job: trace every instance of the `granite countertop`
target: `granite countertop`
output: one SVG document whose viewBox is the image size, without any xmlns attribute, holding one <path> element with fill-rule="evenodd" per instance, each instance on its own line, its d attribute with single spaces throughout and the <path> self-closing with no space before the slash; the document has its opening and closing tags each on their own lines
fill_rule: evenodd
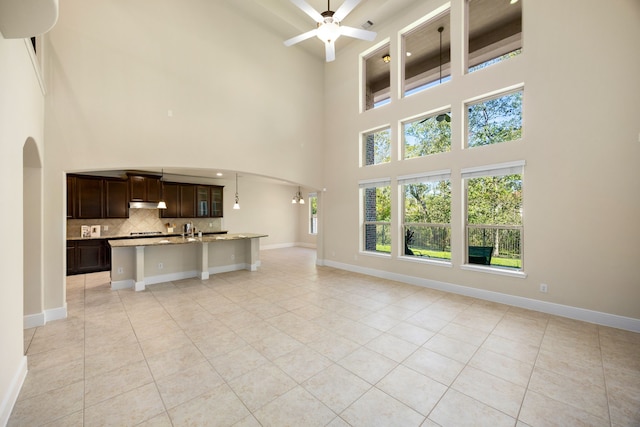
<svg viewBox="0 0 640 427">
<path fill-rule="evenodd" d="M 250 239 L 264 237 L 268 236 L 264 234 L 248 233 L 224 234 L 220 234 L 216 235 L 212 234 L 207 235 L 203 233 L 203 238 L 198 237 L 190 238 L 178 236 L 165 236 L 145 238 L 129 239 L 121 239 L 109 240 L 110 247 L 125 247 L 148 246 L 154 246 L 197 243 L 207 243 L 220 241 Z"/>
<path fill-rule="evenodd" d="M 177 233 L 166 233 L 150 235 L 131 235 L 129 234 L 123 235 L 103 236 L 99 237 L 83 237 L 79 236 L 67 237 L 66 241 L 67 240 L 109 240 L 132 239 L 140 239 L 159 238 L 176 237 L 180 237 L 183 235 L 181 233 Z M 227 234 L 227 230 L 223 231 L 214 231 L 202 232 L 203 236 L 212 235 Z"/>
</svg>

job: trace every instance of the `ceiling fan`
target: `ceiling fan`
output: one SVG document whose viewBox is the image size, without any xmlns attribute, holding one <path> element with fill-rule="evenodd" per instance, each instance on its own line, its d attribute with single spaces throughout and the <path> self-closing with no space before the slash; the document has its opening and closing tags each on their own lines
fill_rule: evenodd
<svg viewBox="0 0 640 427">
<path fill-rule="evenodd" d="M 376 33 L 371 31 L 341 25 L 340 23 L 358 4 L 362 0 L 345 0 L 343 3 L 335 12 L 330 9 L 330 0 L 327 0 L 327 10 L 321 13 L 312 8 L 305 0 L 290 0 L 298 7 L 317 22 L 317 28 L 287 40 L 284 43 L 287 47 L 295 44 L 315 36 L 325 43 L 326 61 L 329 62 L 335 60 L 335 41 L 342 35 L 363 40 L 372 41 L 376 38 Z"/>
</svg>

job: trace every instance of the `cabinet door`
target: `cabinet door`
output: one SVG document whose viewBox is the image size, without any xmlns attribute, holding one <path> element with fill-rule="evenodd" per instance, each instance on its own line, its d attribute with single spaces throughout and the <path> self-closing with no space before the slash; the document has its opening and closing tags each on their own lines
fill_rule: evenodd
<svg viewBox="0 0 640 427">
<path fill-rule="evenodd" d="M 76 182 L 76 218 L 83 219 L 103 218 L 103 178 L 81 177 L 77 176 L 75 180 Z"/>
<path fill-rule="evenodd" d="M 145 182 L 146 180 L 146 197 L 147 197 L 146 201 L 153 202 L 160 202 L 161 184 L 160 179 L 152 177 L 146 177 Z"/>
<path fill-rule="evenodd" d="M 223 186 L 210 186 L 211 204 L 211 217 L 223 217 Z"/>
<path fill-rule="evenodd" d="M 196 185 L 182 184 L 180 186 L 180 190 L 179 217 L 184 218 L 195 218 L 195 202 L 196 198 L 195 195 Z"/>
<path fill-rule="evenodd" d="M 127 181 L 123 180 L 104 179 L 105 191 L 105 218 L 129 218 L 129 210 L 128 206 L 129 202 Z"/>
<path fill-rule="evenodd" d="M 76 217 L 75 208 L 76 204 L 75 189 L 75 177 L 67 175 L 67 218 L 72 219 Z"/>
<path fill-rule="evenodd" d="M 162 209 L 160 210 L 162 218 L 175 218 L 179 217 L 179 184 L 163 182 L 162 185 L 163 190 L 163 195 L 165 202 L 167 206 L 167 209 Z"/>
<path fill-rule="evenodd" d="M 146 201 L 146 181 L 145 177 L 141 176 L 128 176 L 129 181 L 130 193 L 131 201 Z"/>
<path fill-rule="evenodd" d="M 76 270 L 79 273 L 86 273 L 100 271 L 104 270 L 104 247 L 103 245 L 104 239 L 94 239 L 96 240 L 77 241 L 76 256 L 77 263 Z"/>
<path fill-rule="evenodd" d="M 210 191 L 209 186 L 198 185 L 196 188 L 196 211 L 197 217 L 210 217 Z"/>
<path fill-rule="evenodd" d="M 66 261 L 67 265 L 67 275 L 71 275 L 76 273 L 76 241 L 67 241 Z"/>
</svg>

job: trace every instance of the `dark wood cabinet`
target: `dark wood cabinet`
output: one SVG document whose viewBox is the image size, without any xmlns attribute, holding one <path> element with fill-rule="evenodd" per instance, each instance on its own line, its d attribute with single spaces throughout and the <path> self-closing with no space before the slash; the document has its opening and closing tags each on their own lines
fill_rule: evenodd
<svg viewBox="0 0 640 427">
<path fill-rule="evenodd" d="M 75 202 L 76 197 L 75 196 L 75 177 L 67 174 L 67 218 L 72 219 L 76 217 L 75 208 L 76 203 Z"/>
<path fill-rule="evenodd" d="M 179 195 L 180 199 L 179 206 L 179 217 L 184 218 L 192 218 L 196 217 L 196 211 L 195 207 L 196 201 L 196 186 L 189 184 L 180 184 L 180 191 Z"/>
<path fill-rule="evenodd" d="M 211 204 L 210 217 L 223 217 L 223 186 L 210 186 L 210 192 Z"/>
<path fill-rule="evenodd" d="M 210 187 L 203 185 L 197 185 L 196 188 L 196 217 L 209 217 L 210 215 L 211 200 Z"/>
<path fill-rule="evenodd" d="M 111 269 L 111 251 L 107 239 L 92 239 L 90 240 L 71 240 L 67 241 L 67 275 L 80 274 L 102 271 L 107 271 Z"/>
<path fill-rule="evenodd" d="M 162 183 L 163 193 L 163 197 L 167 207 L 168 208 L 160 210 L 162 218 L 175 218 L 179 217 L 179 184 L 175 183 L 169 183 L 165 182 Z"/>
<path fill-rule="evenodd" d="M 126 180 L 114 179 L 104 179 L 105 201 L 104 203 L 105 207 L 105 218 L 129 218 L 129 202 L 128 183 Z"/>
<path fill-rule="evenodd" d="M 132 201 L 160 202 L 161 184 L 160 178 L 156 176 L 144 175 L 128 175 L 130 196 Z"/>
<path fill-rule="evenodd" d="M 104 215 L 104 197 L 103 193 L 104 189 L 104 179 L 95 177 L 85 177 L 75 176 L 75 218 L 82 219 L 102 218 Z"/>
</svg>

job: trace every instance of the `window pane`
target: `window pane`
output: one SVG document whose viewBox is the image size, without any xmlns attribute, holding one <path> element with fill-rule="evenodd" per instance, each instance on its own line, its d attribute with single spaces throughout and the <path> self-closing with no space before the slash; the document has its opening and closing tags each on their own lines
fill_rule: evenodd
<svg viewBox="0 0 640 427">
<path fill-rule="evenodd" d="M 467 229 L 468 263 L 522 269 L 522 174 L 504 176 L 489 176 L 467 179 Z"/>
<path fill-rule="evenodd" d="M 449 110 L 440 114 L 403 124 L 404 152 L 404 158 L 406 159 L 425 156 L 438 153 L 447 152 L 451 150 L 451 115 Z"/>
<path fill-rule="evenodd" d="M 468 147 L 475 147 L 488 145 L 520 139 L 522 136 L 522 100 L 523 92 L 519 91 L 498 98 L 487 100 L 474 104 L 468 105 Z"/>
<path fill-rule="evenodd" d="M 363 194 L 364 198 L 364 250 L 377 252 L 390 253 L 391 249 L 391 236 L 390 229 L 391 207 L 390 186 L 384 186 L 382 187 L 376 187 L 364 188 Z"/>
<path fill-rule="evenodd" d="M 521 53 L 522 49 L 522 0 L 514 2 L 503 0 L 468 0 L 468 59 L 469 73 Z"/>
<path fill-rule="evenodd" d="M 365 78 L 364 87 L 364 111 L 369 110 L 385 104 L 390 101 L 390 66 L 391 62 L 382 58 L 390 58 L 389 54 L 390 50 L 388 43 L 364 58 L 364 74 Z"/>
<path fill-rule="evenodd" d="M 309 234 L 317 234 L 317 197 L 315 193 L 309 195 L 308 200 L 309 198 Z"/>
<path fill-rule="evenodd" d="M 382 130 L 372 132 L 363 135 L 363 151 L 364 165 L 371 165 L 389 162 L 391 157 L 391 145 L 390 141 L 391 137 L 391 132 L 390 127 Z"/>
<path fill-rule="evenodd" d="M 446 81 L 450 79 L 450 16 L 448 11 L 436 17 L 408 32 L 403 35 L 404 58 L 404 92 L 405 96 L 418 92 Z M 440 36 L 442 36 L 442 46 L 440 46 Z M 441 27 L 442 32 L 438 31 Z"/>
<path fill-rule="evenodd" d="M 403 185 L 404 199 L 404 255 L 427 257 L 441 259 L 451 259 L 451 249 L 450 245 L 451 237 L 450 221 L 451 215 L 451 186 L 449 180 L 437 181 Z"/>
</svg>

